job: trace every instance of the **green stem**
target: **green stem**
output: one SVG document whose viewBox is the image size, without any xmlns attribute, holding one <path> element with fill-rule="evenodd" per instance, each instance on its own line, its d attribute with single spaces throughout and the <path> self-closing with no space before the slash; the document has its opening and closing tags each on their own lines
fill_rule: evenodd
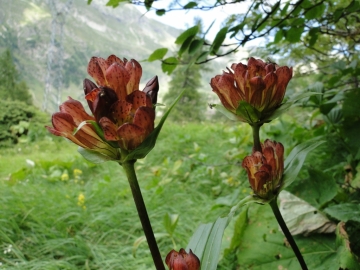
<svg viewBox="0 0 360 270">
<path fill-rule="evenodd" d="M 300 251 L 289 230 L 284 220 L 283 219 L 277 204 L 277 197 L 276 197 L 269 203 L 276 218 L 286 238 L 293 250 L 303 270 L 308 270 L 307 266 Z"/>
<path fill-rule="evenodd" d="M 135 160 L 131 160 L 123 163 L 122 164 L 127 176 L 132 192 L 138 213 L 148 244 L 155 266 L 157 270 L 165 270 L 161 255 L 153 232 L 144 201 L 142 195 L 138 182 L 134 168 Z"/>
<path fill-rule="evenodd" d="M 255 124 L 251 125 L 253 132 L 253 140 L 254 146 L 253 150 L 256 151 L 262 152 L 262 150 L 260 140 L 260 128 L 262 124 Z"/>
</svg>

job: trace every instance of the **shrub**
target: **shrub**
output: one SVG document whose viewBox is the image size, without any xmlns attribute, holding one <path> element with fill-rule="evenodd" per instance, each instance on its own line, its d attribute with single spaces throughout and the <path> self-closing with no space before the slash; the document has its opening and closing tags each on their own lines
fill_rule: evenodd
<svg viewBox="0 0 360 270">
<path fill-rule="evenodd" d="M 20 101 L 0 100 L 0 105 L 2 109 L 0 112 L 0 147 L 10 146 L 14 144 L 18 143 L 20 138 L 25 138 L 26 135 L 31 135 L 26 139 L 34 140 L 45 134 L 42 130 L 48 118 L 46 114 L 41 112 L 33 106 L 32 106 Z M 40 129 L 40 133 L 38 132 Z"/>
</svg>

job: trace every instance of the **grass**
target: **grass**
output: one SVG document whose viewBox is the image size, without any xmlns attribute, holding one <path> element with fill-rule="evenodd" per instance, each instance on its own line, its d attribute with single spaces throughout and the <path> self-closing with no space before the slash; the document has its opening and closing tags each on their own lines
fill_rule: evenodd
<svg viewBox="0 0 360 270">
<path fill-rule="evenodd" d="M 0 158 L 0 250 L 1 269 L 154 269 L 146 243 L 141 241 L 143 234 L 128 184 L 121 167 L 113 162 L 94 165 L 84 160 L 76 151 L 76 146 L 53 137 L 47 137 L 43 140 L 35 143 L 19 145 L 12 149 L 2 150 Z M 219 214 L 226 213 L 227 209 L 221 208 L 212 209 L 218 197 L 232 194 L 234 187 L 242 186 L 241 190 L 245 193 L 249 192 L 247 184 L 239 181 L 241 171 L 239 163 L 241 159 L 250 149 L 250 130 L 243 125 L 238 129 L 226 124 L 218 125 L 209 123 L 180 125 L 168 122 L 160 135 L 157 146 L 144 160 L 139 160 L 136 165 L 139 181 L 155 232 L 159 235 L 158 241 L 163 258 L 171 249 L 185 247 L 192 234 L 200 223 L 214 221 Z M 163 221 L 166 214 L 178 214 L 180 218 L 174 233 L 170 235 Z M 238 149 L 239 143 L 247 142 L 245 149 Z M 30 160 L 36 163 L 33 167 L 25 160 Z M 133 245 L 138 239 L 138 246 Z"/>
</svg>

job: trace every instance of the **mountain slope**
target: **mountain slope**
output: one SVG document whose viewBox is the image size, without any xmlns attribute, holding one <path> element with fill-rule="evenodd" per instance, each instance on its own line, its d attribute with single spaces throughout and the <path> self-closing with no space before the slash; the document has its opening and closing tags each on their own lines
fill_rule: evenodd
<svg viewBox="0 0 360 270">
<path fill-rule="evenodd" d="M 142 15 L 137 9 L 130 5 L 126 5 L 113 9 L 98 1 L 93 1 L 91 5 L 87 5 L 85 1 L 75 0 L 72 5 L 67 16 L 58 15 L 58 20 L 64 20 L 63 36 L 64 58 L 62 101 L 70 94 L 74 99 L 82 95 L 82 80 L 86 77 L 90 77 L 86 73 L 86 66 L 91 56 L 97 56 L 106 57 L 111 54 L 115 54 L 120 57 L 133 58 L 139 60 L 146 59 L 151 52 L 160 47 L 172 47 L 176 36 L 180 33 L 180 30 L 164 25 L 154 20 L 149 19 Z M 52 14 L 50 8 L 44 1 L 34 0 L 23 1 L 19 0 L 0 0 L 1 9 L 0 14 L 0 50 L 11 49 L 18 68 L 22 77 L 30 87 L 36 105 L 41 106 L 43 98 L 47 68 L 47 60 L 51 31 Z M 155 75 L 163 75 L 159 64 L 143 62 L 143 75 L 142 84 Z M 65 2 L 58 1 L 58 11 Z M 54 105 L 50 111 L 57 110 Z M 55 42 L 59 42 L 58 35 Z M 168 78 L 162 80 L 166 82 Z"/>
</svg>

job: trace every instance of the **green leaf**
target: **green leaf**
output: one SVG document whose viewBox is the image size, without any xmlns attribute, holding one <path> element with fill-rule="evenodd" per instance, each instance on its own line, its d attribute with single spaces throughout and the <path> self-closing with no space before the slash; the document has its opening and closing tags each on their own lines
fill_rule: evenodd
<svg viewBox="0 0 360 270">
<path fill-rule="evenodd" d="M 284 17 L 287 12 L 287 10 L 290 4 L 290 2 L 287 2 L 284 6 L 282 10 L 281 9 L 281 14 L 280 12 L 281 17 Z"/>
<path fill-rule="evenodd" d="M 285 35 L 286 40 L 290 42 L 291 43 L 295 43 L 300 41 L 301 35 L 302 35 L 304 31 L 304 27 L 300 27 L 294 26 L 295 27 L 291 27 L 286 33 L 286 37 Z"/>
<path fill-rule="evenodd" d="M 171 111 L 174 107 L 183 94 L 184 92 L 183 90 L 165 113 L 157 126 L 147 138 L 135 149 L 129 153 L 123 161 L 140 159 L 145 157 L 154 147 L 156 143 L 157 138 L 162 128 L 164 123 Z"/>
<path fill-rule="evenodd" d="M 308 34 L 310 38 L 309 43 L 310 46 L 314 46 L 319 36 L 319 32 L 320 28 L 318 27 L 314 27 L 312 28 L 311 28 Z"/>
<path fill-rule="evenodd" d="M 114 8 L 118 7 L 121 2 L 127 2 L 127 0 L 109 0 L 106 5 L 106 6 L 110 6 Z M 93 0 L 89 1 L 91 2 Z"/>
<path fill-rule="evenodd" d="M 312 8 L 305 13 L 305 18 L 309 20 L 315 19 L 317 18 L 321 18 L 323 14 L 326 7 L 324 3 L 319 4 L 315 5 Z"/>
<path fill-rule="evenodd" d="M 275 44 L 281 41 L 284 35 L 283 34 L 283 30 L 281 29 L 279 29 L 274 38 L 274 42 Z"/>
<path fill-rule="evenodd" d="M 272 212 L 268 206 L 252 204 L 248 212 L 248 219 L 241 219 L 236 226 L 243 226 L 242 235 L 241 239 L 237 239 L 240 244 L 236 247 L 236 259 L 237 264 L 233 268 L 258 270 L 279 269 L 298 270 L 300 267 L 292 249 L 288 247 L 284 236 L 278 228 L 278 224 L 275 219 Z M 330 235 L 315 234 L 307 237 L 297 236 L 295 240 L 301 251 L 309 269 L 340 269 L 341 263 L 338 259 L 340 253 L 335 244 L 335 235 Z M 359 269 L 357 265 L 355 268 L 347 268 L 350 269 Z"/>
<path fill-rule="evenodd" d="M 183 43 L 189 36 L 196 36 L 199 30 L 199 26 L 196 25 L 188 29 L 179 35 L 175 41 L 175 44 L 179 44 L 179 45 Z"/>
<path fill-rule="evenodd" d="M 228 32 L 233 34 L 230 35 L 230 38 L 233 38 L 239 31 L 243 29 L 243 28 L 246 24 L 246 21 L 245 20 L 243 21 L 239 24 L 234 26 L 235 27 L 230 28 Z"/>
<path fill-rule="evenodd" d="M 96 151 L 79 147 L 78 150 L 79 153 L 87 160 L 95 164 L 99 164 L 108 161 L 115 160 L 113 157 L 107 156 Z"/>
<path fill-rule="evenodd" d="M 192 1 L 188 3 L 182 8 L 186 9 L 190 9 L 197 6 L 198 4 L 196 2 Z"/>
<path fill-rule="evenodd" d="M 215 38 L 211 46 L 210 50 L 211 54 L 216 54 L 226 37 L 226 35 L 228 32 L 228 27 L 222 27 L 224 28 L 220 29 Z"/>
<path fill-rule="evenodd" d="M 91 4 L 92 0 L 88 0 L 87 3 L 89 6 Z"/>
<path fill-rule="evenodd" d="M 201 53 L 196 60 L 196 62 L 201 62 L 206 61 L 207 58 L 210 53 L 209 51 L 205 51 Z"/>
<path fill-rule="evenodd" d="M 180 57 L 183 53 L 184 52 L 187 50 L 193 40 L 195 36 L 195 35 L 193 36 L 189 36 L 182 44 L 178 52 L 178 54 Z"/>
<path fill-rule="evenodd" d="M 282 189 L 286 188 L 287 187 L 293 182 L 297 179 L 296 178 L 302 167 L 307 155 L 314 149 L 323 143 L 325 142 L 323 141 L 319 141 L 316 137 L 315 139 L 308 141 L 305 142 L 300 144 L 295 147 L 294 148 L 286 159 L 285 162 L 284 167 L 283 184 L 281 188 Z"/>
<path fill-rule="evenodd" d="M 157 49 L 149 56 L 148 61 L 151 62 L 156 60 L 160 60 L 163 59 L 163 58 L 166 54 L 168 52 L 168 48 L 161 48 Z"/>
<path fill-rule="evenodd" d="M 291 107 L 299 100 L 307 97 L 311 97 L 317 95 L 322 95 L 322 93 L 312 92 L 309 91 L 309 92 L 302 93 L 297 95 L 295 95 L 288 100 L 284 103 L 277 109 L 276 108 L 275 112 L 268 117 L 266 117 L 263 119 L 261 120 L 266 121 L 270 121 L 278 117 L 285 112 Z"/>
<path fill-rule="evenodd" d="M 194 41 L 193 39 L 189 47 L 188 52 L 191 55 L 197 53 L 202 47 L 204 43 L 204 40 L 202 39 L 195 39 Z"/>
<path fill-rule="evenodd" d="M 227 217 L 219 218 L 213 223 L 201 224 L 197 229 L 191 238 L 188 245 L 186 249 L 188 251 L 191 249 L 196 256 L 200 259 L 202 269 L 213 270 L 217 269 L 218 260 L 220 252 L 221 244 L 222 237 L 225 229 L 234 215 L 238 208 L 243 206 L 251 202 L 257 202 L 257 198 L 253 196 L 248 196 L 242 200 L 235 206 L 231 210 Z"/>
<path fill-rule="evenodd" d="M 360 222 L 360 204 L 356 203 L 342 203 L 344 204 L 339 204 L 331 206 L 325 209 L 324 211 L 335 219 L 346 222 L 350 220 Z"/>
<path fill-rule="evenodd" d="M 333 13 L 333 18 L 335 23 L 337 23 L 344 13 L 344 9 L 343 8 L 340 8 L 336 9 Z"/>
<path fill-rule="evenodd" d="M 155 0 L 145 0 L 144 3 L 147 10 L 151 10 L 149 9 L 151 8 L 154 1 Z"/>
<path fill-rule="evenodd" d="M 170 57 L 163 60 L 161 65 L 162 69 L 163 72 L 169 74 L 169 75 L 174 71 L 177 66 L 178 62 L 178 59 L 174 57 Z"/>
<path fill-rule="evenodd" d="M 300 198 L 311 204 L 311 205 L 320 209 L 329 202 L 336 196 L 338 190 L 338 186 L 334 178 L 322 171 L 318 170 L 314 168 L 308 168 L 309 177 L 296 182 L 286 189 L 296 195 Z"/>
<path fill-rule="evenodd" d="M 161 16 L 163 16 L 166 12 L 166 10 L 164 9 L 160 9 L 156 10 L 156 15 Z"/>
<path fill-rule="evenodd" d="M 178 223 L 179 219 L 179 215 L 177 214 L 169 215 L 171 214 L 166 213 L 164 216 L 164 226 L 166 230 L 170 236 L 174 234 L 173 233 Z"/>
<path fill-rule="evenodd" d="M 224 231 L 228 223 L 228 216 L 223 218 L 218 218 L 215 223 L 202 224 L 197 230 L 192 237 L 186 249 L 188 251 L 191 249 L 196 256 L 200 259 L 202 269 L 212 270 L 216 270 L 221 246 L 221 242 Z"/>
</svg>

